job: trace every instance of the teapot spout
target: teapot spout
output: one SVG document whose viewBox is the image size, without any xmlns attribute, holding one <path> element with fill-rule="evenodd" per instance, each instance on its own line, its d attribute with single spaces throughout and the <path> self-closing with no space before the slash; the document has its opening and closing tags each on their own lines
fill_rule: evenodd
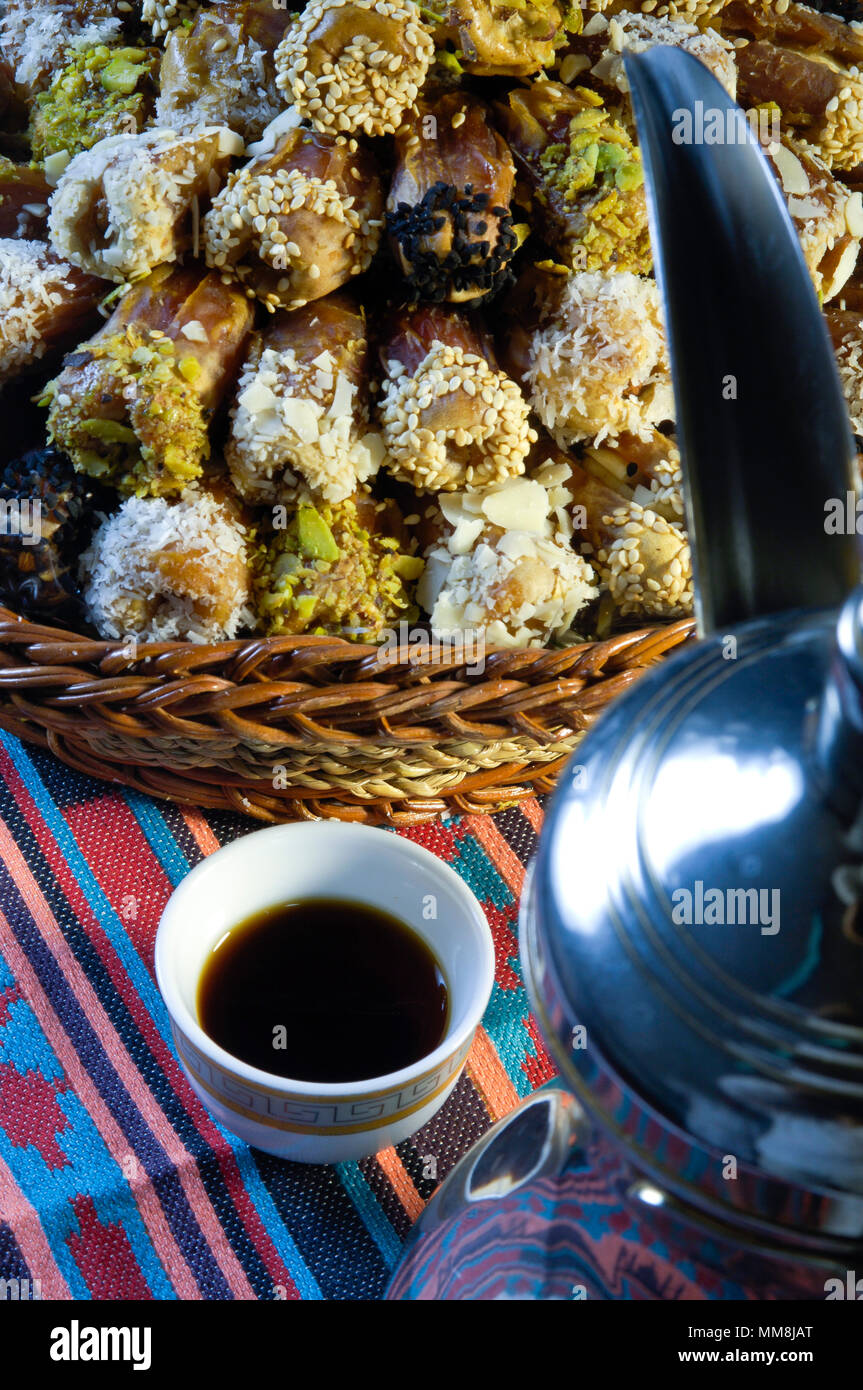
<svg viewBox="0 0 863 1390">
<path fill-rule="evenodd" d="M 696 586 L 696 607 L 700 632 L 723 631 L 747 620 L 783 610 L 840 606 L 859 578 L 856 535 L 825 524 L 852 490 L 854 445 L 827 330 L 784 199 L 742 111 L 703 64 L 677 49 L 657 47 L 625 59 L 644 163 L 656 271 L 665 309 Z M 719 143 L 705 143 L 706 117 Z"/>
</svg>

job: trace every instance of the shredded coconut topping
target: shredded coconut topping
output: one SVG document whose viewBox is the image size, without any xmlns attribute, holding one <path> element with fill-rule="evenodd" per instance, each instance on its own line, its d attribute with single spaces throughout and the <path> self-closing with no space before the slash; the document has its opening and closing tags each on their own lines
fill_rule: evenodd
<svg viewBox="0 0 863 1390">
<path fill-rule="evenodd" d="M 0 239 L 0 382 L 7 380 L 24 366 L 42 357 L 46 351 L 45 330 L 47 324 L 76 288 L 70 279 L 72 268 L 68 263 L 57 260 L 42 242 L 14 239 Z"/>
<path fill-rule="evenodd" d="M 563 447 L 581 439 L 594 438 L 596 443 L 624 432 L 645 436 L 650 427 L 673 418 L 674 407 L 667 350 L 661 319 L 659 293 L 654 281 L 625 271 L 609 275 L 582 271 L 568 277 L 558 303 L 533 335 L 527 376 L 532 404 L 540 419 Z"/>
<path fill-rule="evenodd" d="M 75 157 L 64 170 L 52 199 L 49 226 L 52 242 L 70 261 L 88 271 L 119 282 L 142 277 L 162 263 L 175 261 L 187 242 L 187 225 L 195 198 L 209 191 L 210 177 L 226 167 L 231 132 L 211 128 L 198 134 L 178 137 L 172 130 L 157 130 L 107 138 Z"/>
<path fill-rule="evenodd" d="M 160 498 L 130 498 L 99 526 L 90 547 L 81 558 L 80 570 L 88 616 L 103 637 L 120 639 L 133 633 L 149 641 L 183 640 L 204 643 L 230 638 L 252 622 L 246 531 L 226 505 L 204 491 L 189 489 L 175 502 Z"/>
<path fill-rule="evenodd" d="M 622 59 L 625 53 L 641 53 L 657 45 L 675 46 L 689 52 L 711 70 L 732 97 L 736 98 L 737 72 L 733 45 L 713 29 L 703 31 L 680 17 L 622 11 L 610 19 L 602 31 L 597 25 L 592 34 L 601 34 L 608 44 L 601 58 L 591 69 L 592 74 L 604 83 L 624 93 L 630 91 Z"/>
<path fill-rule="evenodd" d="M 91 4 L 89 17 L 83 20 L 77 4 L 54 0 L 23 4 L 5 5 L 5 13 L 0 21 L 0 46 L 12 65 L 18 82 L 37 91 L 47 87 L 53 75 L 64 66 L 68 52 L 74 47 L 92 47 L 115 42 L 121 31 L 121 21 L 114 16 L 114 6 L 111 0 L 104 0 L 103 16 L 94 15 L 95 6 Z"/>
</svg>

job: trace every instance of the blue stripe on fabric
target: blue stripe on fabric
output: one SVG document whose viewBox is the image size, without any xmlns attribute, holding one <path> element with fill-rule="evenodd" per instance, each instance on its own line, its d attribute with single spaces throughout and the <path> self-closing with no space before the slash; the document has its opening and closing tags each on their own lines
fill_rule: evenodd
<svg viewBox="0 0 863 1390">
<path fill-rule="evenodd" d="M 110 935 L 111 943 L 165 1042 L 174 1050 L 166 1011 L 155 983 L 129 937 L 121 919 L 114 910 L 77 845 L 66 822 L 20 742 L 0 732 L 0 740 L 4 744 L 46 824 L 58 844 L 91 908 Z M 280 1258 L 298 1290 L 308 1299 L 321 1299 L 321 1291 L 312 1270 L 306 1265 L 261 1179 L 245 1144 L 223 1130 L 236 1156 L 250 1196 Z M 188 870 L 188 862 L 153 802 L 133 792 L 127 798 L 131 810 L 170 880 L 177 883 Z M 211 1152 L 167 1080 L 160 1072 L 157 1079 L 150 1067 L 145 1077 L 139 1059 L 135 1059 L 140 1074 L 184 1143 L 191 1141 Z M 181 1110 L 184 1123 L 179 1126 L 171 1112 Z M 183 865 L 176 880 L 163 860 L 167 856 L 174 873 Z"/>
<path fill-rule="evenodd" d="M 352 1161 L 333 1165 L 344 1188 L 357 1210 L 376 1245 L 388 1270 L 393 1269 L 401 1254 L 401 1242 L 356 1162 Z"/>
<path fill-rule="evenodd" d="M 516 940 L 508 962 L 522 983 L 517 990 L 502 988 L 496 981 L 482 1022 L 497 1052 L 505 1071 L 520 1098 L 525 1098 L 534 1092 L 524 1064 L 537 1058 L 534 1045 L 522 1022 L 530 1012 L 530 1004 L 523 981 Z M 514 906 L 516 898 L 477 840 L 467 833 L 456 839 L 456 861 L 453 865 L 480 901 L 488 901 L 499 910 Z M 517 998 L 519 1002 L 517 1014 L 512 1005 Z"/>
</svg>

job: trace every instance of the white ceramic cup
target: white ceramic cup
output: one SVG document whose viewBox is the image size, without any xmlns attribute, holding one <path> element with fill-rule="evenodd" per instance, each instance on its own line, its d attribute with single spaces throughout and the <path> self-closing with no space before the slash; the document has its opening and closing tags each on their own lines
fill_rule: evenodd
<svg viewBox="0 0 863 1390">
<path fill-rule="evenodd" d="M 481 905 L 455 872 L 430 852 L 391 832 L 353 824 L 311 822 L 275 826 L 238 838 L 197 865 L 174 891 L 163 912 L 155 944 L 156 976 L 167 1007 L 179 1060 L 199 1098 L 221 1124 L 251 1145 L 280 1156 L 306 1162 L 330 1163 L 369 1155 L 398 1142 L 424 1125 L 444 1102 L 457 1081 L 490 996 L 494 974 L 494 947 Z M 353 1083 L 323 1083 L 286 1079 L 248 1065 L 218 1046 L 199 1026 L 196 997 L 205 960 L 224 933 L 260 910 L 287 901 L 324 897 L 356 900 L 382 909 L 406 922 L 424 939 L 442 966 L 450 996 L 446 1036 L 432 1053 L 398 1072 Z"/>
</svg>

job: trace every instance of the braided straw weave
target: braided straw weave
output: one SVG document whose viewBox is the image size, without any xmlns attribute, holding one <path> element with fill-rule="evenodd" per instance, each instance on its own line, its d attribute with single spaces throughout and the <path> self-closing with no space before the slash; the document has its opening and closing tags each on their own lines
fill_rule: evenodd
<svg viewBox="0 0 863 1390">
<path fill-rule="evenodd" d="M 49 749 L 76 769 L 161 797 L 206 808 L 232 809 L 265 821 L 328 818 L 407 826 L 447 811 L 488 812 L 550 787 L 578 740 L 605 705 L 650 665 L 692 635 L 689 619 L 561 649 L 494 649 L 486 653 L 483 672 L 473 675 L 457 657 L 417 660 L 417 650 L 406 647 L 382 657 L 378 648 L 327 637 L 272 637 L 203 646 L 177 642 L 139 644 L 102 641 L 26 621 L 0 606 L 0 727 Z"/>
</svg>

